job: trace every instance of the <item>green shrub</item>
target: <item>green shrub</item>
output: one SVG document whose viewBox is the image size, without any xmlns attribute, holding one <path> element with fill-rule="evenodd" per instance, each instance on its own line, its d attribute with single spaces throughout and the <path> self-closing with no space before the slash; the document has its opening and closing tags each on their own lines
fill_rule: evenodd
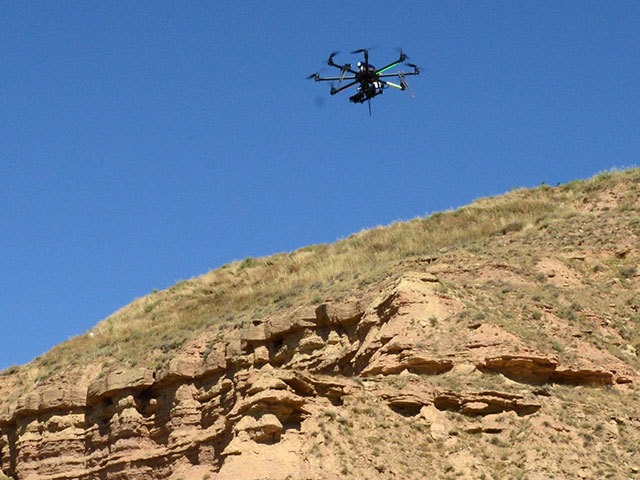
<svg viewBox="0 0 640 480">
<path fill-rule="evenodd" d="M 240 269 L 243 269 L 252 267 L 256 265 L 256 261 L 254 258 L 250 257 L 248 257 L 241 262 L 239 266 Z"/>
<path fill-rule="evenodd" d="M 620 276 L 626 279 L 633 277 L 636 274 L 637 270 L 635 266 L 631 266 L 627 267 L 622 267 L 619 271 Z"/>
</svg>

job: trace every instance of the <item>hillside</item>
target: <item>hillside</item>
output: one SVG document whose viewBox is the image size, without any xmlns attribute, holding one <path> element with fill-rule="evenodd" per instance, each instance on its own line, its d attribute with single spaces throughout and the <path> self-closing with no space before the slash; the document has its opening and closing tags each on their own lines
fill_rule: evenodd
<svg viewBox="0 0 640 480">
<path fill-rule="evenodd" d="M 233 263 L 136 300 L 85 333 L 60 345 L 27 365 L 13 367 L 0 373 L 0 471 L 14 479 L 203 479 L 458 478 L 466 479 L 637 478 L 640 472 L 640 169 L 630 169 L 558 186 L 516 190 L 454 210 L 357 233 L 333 244 L 314 245 L 293 252 Z"/>
</svg>

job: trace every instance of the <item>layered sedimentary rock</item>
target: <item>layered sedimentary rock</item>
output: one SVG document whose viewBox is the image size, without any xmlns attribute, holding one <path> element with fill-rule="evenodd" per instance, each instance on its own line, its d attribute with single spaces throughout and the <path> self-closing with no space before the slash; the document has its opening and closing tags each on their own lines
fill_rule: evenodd
<svg viewBox="0 0 640 480">
<path fill-rule="evenodd" d="M 322 415 L 335 416 L 347 398 L 367 394 L 374 403 L 408 418 L 427 418 L 434 439 L 443 435 L 448 420 L 439 413 L 449 411 L 472 418 L 502 415 L 529 416 L 540 410 L 548 394 L 536 386 L 549 383 L 597 386 L 631 382 L 636 373 L 620 362 L 607 367 L 562 365 L 555 357 L 521 349 L 511 335 L 494 327 L 471 324 L 436 346 L 433 342 L 439 327 L 465 308 L 455 297 L 436 291 L 433 275 L 413 274 L 402 277 L 391 289 L 365 304 L 356 298 L 285 311 L 245 326 L 240 338 L 210 343 L 207 348 L 177 352 L 173 359 L 155 371 L 144 368 L 112 369 L 91 373 L 76 372 L 78 381 L 40 387 L 4 407 L 0 414 L 0 465 L 3 472 L 17 480 L 78 479 L 156 479 L 325 478 L 323 471 L 305 461 L 308 425 Z M 403 385 L 403 377 L 432 378 L 498 374 L 521 384 L 518 391 L 480 390 L 428 382 Z M 493 420 L 470 425 L 468 432 L 498 432 L 505 427 Z M 385 478 L 384 468 L 372 472 Z M 383 382 L 387 376 L 397 382 Z"/>
</svg>

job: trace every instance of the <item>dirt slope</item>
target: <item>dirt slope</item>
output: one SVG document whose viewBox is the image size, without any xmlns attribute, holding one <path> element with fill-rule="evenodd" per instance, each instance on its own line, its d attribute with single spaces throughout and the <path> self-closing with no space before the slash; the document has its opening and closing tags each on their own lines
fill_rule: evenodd
<svg viewBox="0 0 640 480">
<path fill-rule="evenodd" d="M 323 245 L 262 259 L 247 259 L 138 300 L 81 336 L 64 343 L 28 365 L 7 369 L 0 377 L 0 470 L 14 479 L 224 479 L 445 478 L 457 479 L 640 478 L 640 270 L 640 170 L 629 170 L 557 187 L 514 191 L 500 197 L 480 200 L 465 208 L 357 234 L 334 245 Z"/>
</svg>

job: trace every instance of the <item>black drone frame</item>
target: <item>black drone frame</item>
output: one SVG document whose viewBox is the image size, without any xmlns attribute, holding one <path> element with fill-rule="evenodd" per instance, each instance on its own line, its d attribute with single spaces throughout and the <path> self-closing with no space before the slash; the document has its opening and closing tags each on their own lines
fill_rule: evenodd
<svg viewBox="0 0 640 480">
<path fill-rule="evenodd" d="M 349 63 L 342 65 L 337 64 L 332 60 L 338 52 L 332 52 L 327 61 L 327 65 L 340 69 L 340 75 L 336 77 L 321 77 L 319 73 L 315 73 L 306 78 L 322 81 L 338 82 L 337 88 L 331 85 L 330 95 L 334 95 L 359 84 L 359 92 L 349 98 L 352 103 L 360 103 L 369 102 L 369 112 L 371 114 L 370 99 L 381 93 L 385 87 L 392 87 L 402 91 L 407 90 L 414 96 L 405 77 L 412 75 L 419 75 L 420 71 L 419 66 L 409 63 L 405 63 L 414 69 L 408 72 L 385 73 L 390 69 L 404 62 L 408 57 L 401 51 L 399 59 L 375 71 L 369 64 L 369 54 L 368 49 L 359 49 L 350 53 L 353 54 L 364 53 L 364 66 L 355 71 Z M 399 85 L 384 79 L 396 77 L 400 80 Z M 350 82 L 343 85 L 346 80 Z"/>
</svg>

